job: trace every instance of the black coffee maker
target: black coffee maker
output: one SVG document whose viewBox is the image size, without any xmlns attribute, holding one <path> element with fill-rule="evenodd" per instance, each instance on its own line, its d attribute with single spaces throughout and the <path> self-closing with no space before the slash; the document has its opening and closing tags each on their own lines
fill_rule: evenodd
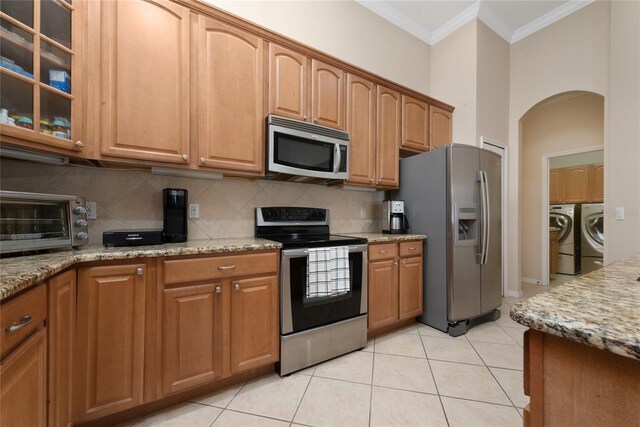
<svg viewBox="0 0 640 427">
<path fill-rule="evenodd" d="M 185 189 L 179 189 L 165 188 L 163 191 L 163 211 L 164 215 L 163 226 L 163 235 L 165 243 L 177 243 L 187 241 L 188 229 L 188 191 Z"/>
</svg>

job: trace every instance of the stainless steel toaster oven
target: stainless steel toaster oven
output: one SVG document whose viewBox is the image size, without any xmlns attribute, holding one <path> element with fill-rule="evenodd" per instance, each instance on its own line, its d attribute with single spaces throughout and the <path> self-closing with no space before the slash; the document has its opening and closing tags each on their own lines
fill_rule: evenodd
<svg viewBox="0 0 640 427">
<path fill-rule="evenodd" d="M 74 196 L 6 191 L 0 191 L 0 253 L 10 253 L 57 248 L 76 248 L 88 242 L 88 234 L 86 208 L 84 199 Z"/>
</svg>

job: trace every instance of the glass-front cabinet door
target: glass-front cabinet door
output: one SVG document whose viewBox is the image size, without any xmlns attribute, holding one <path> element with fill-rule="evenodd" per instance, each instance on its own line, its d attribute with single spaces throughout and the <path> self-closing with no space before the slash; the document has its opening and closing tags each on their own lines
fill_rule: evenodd
<svg viewBox="0 0 640 427">
<path fill-rule="evenodd" d="M 77 54 L 80 50 L 79 23 L 82 0 L 1 0 L 0 5 L 0 78 L 0 128 L 4 141 L 17 142 L 24 140 L 55 147 L 79 151 L 83 148 L 79 95 L 81 89 L 79 60 Z"/>
</svg>

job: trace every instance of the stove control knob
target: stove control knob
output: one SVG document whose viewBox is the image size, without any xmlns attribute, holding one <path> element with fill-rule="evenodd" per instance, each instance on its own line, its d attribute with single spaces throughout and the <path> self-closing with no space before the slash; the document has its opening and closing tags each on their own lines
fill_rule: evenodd
<svg viewBox="0 0 640 427">
<path fill-rule="evenodd" d="M 79 231 L 81 232 L 77 232 L 75 236 L 79 239 L 82 240 L 84 240 L 88 238 L 88 233 L 87 233 L 83 231 Z"/>
<path fill-rule="evenodd" d="M 80 214 L 79 215 L 87 213 L 86 212 L 86 208 L 81 206 L 77 206 L 73 208 L 73 212 L 76 214 Z"/>
<path fill-rule="evenodd" d="M 74 224 L 79 227 L 83 227 L 87 226 L 87 221 L 84 219 L 79 219 L 75 220 Z"/>
</svg>

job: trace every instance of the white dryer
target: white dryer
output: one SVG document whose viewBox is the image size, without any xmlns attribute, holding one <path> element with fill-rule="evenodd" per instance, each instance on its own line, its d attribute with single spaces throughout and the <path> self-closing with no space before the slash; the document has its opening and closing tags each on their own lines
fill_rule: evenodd
<svg viewBox="0 0 640 427">
<path fill-rule="evenodd" d="M 580 242 L 580 231 L 581 205 L 577 204 L 566 204 L 562 205 L 550 205 L 549 222 L 550 227 L 556 227 L 561 229 L 558 238 L 559 245 L 558 264 L 557 273 L 563 274 L 574 275 L 580 274 L 581 249 Z"/>
<path fill-rule="evenodd" d="M 594 204 L 582 204 L 581 229 L 581 272 L 584 274 L 601 268 L 603 264 L 604 238 L 604 207 L 602 203 Z"/>
</svg>

